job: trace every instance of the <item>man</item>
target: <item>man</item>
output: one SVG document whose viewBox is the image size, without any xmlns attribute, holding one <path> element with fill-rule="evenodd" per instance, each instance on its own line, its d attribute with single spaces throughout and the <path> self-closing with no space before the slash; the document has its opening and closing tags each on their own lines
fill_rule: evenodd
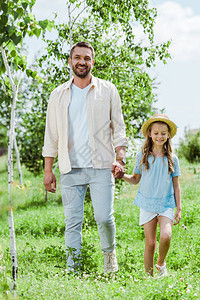
<svg viewBox="0 0 200 300">
<path fill-rule="evenodd" d="M 95 219 L 97 223 L 100 236 L 102 249 L 104 256 L 104 273 L 113 272 L 118 270 L 115 248 L 115 223 L 113 215 L 114 187 L 114 178 L 122 178 L 125 171 L 124 160 L 127 142 L 124 123 L 121 108 L 121 102 L 117 90 L 113 84 L 104 80 L 96 78 L 91 75 L 91 71 L 94 65 L 94 51 L 91 45 L 85 42 L 79 42 L 73 46 L 70 52 L 69 65 L 72 68 L 74 75 L 72 79 L 55 89 L 51 94 L 48 105 L 43 153 L 45 160 L 44 184 L 48 192 L 56 192 L 56 180 L 52 170 L 53 162 L 58 153 L 59 168 L 61 175 L 61 191 L 64 210 L 66 227 L 65 236 L 68 269 L 73 270 L 79 267 L 78 257 L 80 257 L 82 236 L 81 235 L 84 209 L 84 200 L 87 187 L 89 184 Z M 115 162 L 115 154 L 114 149 L 115 147 L 117 157 Z"/>
</svg>

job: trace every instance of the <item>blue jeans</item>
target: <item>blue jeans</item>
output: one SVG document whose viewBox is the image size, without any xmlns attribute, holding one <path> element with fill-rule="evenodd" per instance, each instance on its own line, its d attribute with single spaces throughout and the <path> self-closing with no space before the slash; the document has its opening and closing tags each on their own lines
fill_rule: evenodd
<svg viewBox="0 0 200 300">
<path fill-rule="evenodd" d="M 101 242 L 102 250 L 106 252 L 112 252 L 115 247 L 115 223 L 113 213 L 114 191 L 114 179 L 111 172 L 111 169 L 102 169 L 84 168 L 82 169 L 73 169 L 68 173 L 61 176 L 61 189 L 65 218 L 65 241 L 67 256 L 68 257 L 67 262 L 69 268 L 74 266 L 74 256 L 79 257 L 81 251 L 82 235 L 82 227 L 84 212 L 84 200 L 88 184 L 89 185 L 90 191 L 94 212 L 94 216 L 97 223 Z M 72 249 L 76 249 L 73 254 L 67 250 Z"/>
</svg>

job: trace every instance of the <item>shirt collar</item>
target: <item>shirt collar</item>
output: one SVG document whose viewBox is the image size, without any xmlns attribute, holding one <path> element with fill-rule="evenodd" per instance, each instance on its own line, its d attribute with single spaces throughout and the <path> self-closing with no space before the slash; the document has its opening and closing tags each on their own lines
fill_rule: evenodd
<svg viewBox="0 0 200 300">
<path fill-rule="evenodd" d="M 97 78 L 92 75 L 91 80 L 91 88 L 93 86 L 97 86 Z M 65 88 L 68 89 L 70 88 L 74 78 L 73 76 L 67 83 L 66 81 L 66 85 Z"/>
</svg>

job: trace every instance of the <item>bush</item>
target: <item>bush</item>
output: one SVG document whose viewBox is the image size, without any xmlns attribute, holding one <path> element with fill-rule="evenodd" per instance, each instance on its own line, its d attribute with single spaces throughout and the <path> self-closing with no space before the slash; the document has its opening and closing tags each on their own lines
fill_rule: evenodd
<svg viewBox="0 0 200 300">
<path fill-rule="evenodd" d="M 185 140 L 182 141 L 179 147 L 178 152 L 179 152 L 179 156 L 183 156 L 184 157 L 191 163 L 200 162 L 200 131 L 199 131 L 195 134 L 190 134 L 186 136 Z"/>
</svg>

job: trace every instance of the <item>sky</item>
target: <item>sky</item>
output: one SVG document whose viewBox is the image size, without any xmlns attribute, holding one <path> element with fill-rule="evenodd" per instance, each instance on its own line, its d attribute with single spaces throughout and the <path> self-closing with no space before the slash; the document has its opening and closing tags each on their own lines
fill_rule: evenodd
<svg viewBox="0 0 200 300">
<path fill-rule="evenodd" d="M 165 66 L 161 61 L 157 63 L 156 67 L 150 70 L 151 74 L 156 78 L 157 86 L 158 101 L 155 105 L 157 108 L 164 109 L 169 118 L 175 122 L 178 127 L 177 135 L 173 139 L 173 144 L 177 145 L 184 136 L 185 129 L 195 129 L 200 128 L 200 78 L 199 74 L 200 66 L 200 0 L 173 0 L 169 1 L 163 0 L 149 0 L 151 6 L 157 8 L 158 13 L 154 29 L 155 35 L 155 43 L 157 44 L 171 40 L 171 45 L 169 51 L 172 57 Z M 38 20 L 49 18 L 53 18 L 53 12 L 57 12 L 59 22 L 64 22 L 68 20 L 67 15 L 67 8 L 65 0 L 50 1 L 48 0 L 36 0 L 33 12 Z M 41 42 L 35 39 L 27 40 L 30 56 L 34 56 L 37 52 L 43 46 Z M 139 26 L 134 29 L 138 41 L 143 38 L 143 33 Z"/>
</svg>

